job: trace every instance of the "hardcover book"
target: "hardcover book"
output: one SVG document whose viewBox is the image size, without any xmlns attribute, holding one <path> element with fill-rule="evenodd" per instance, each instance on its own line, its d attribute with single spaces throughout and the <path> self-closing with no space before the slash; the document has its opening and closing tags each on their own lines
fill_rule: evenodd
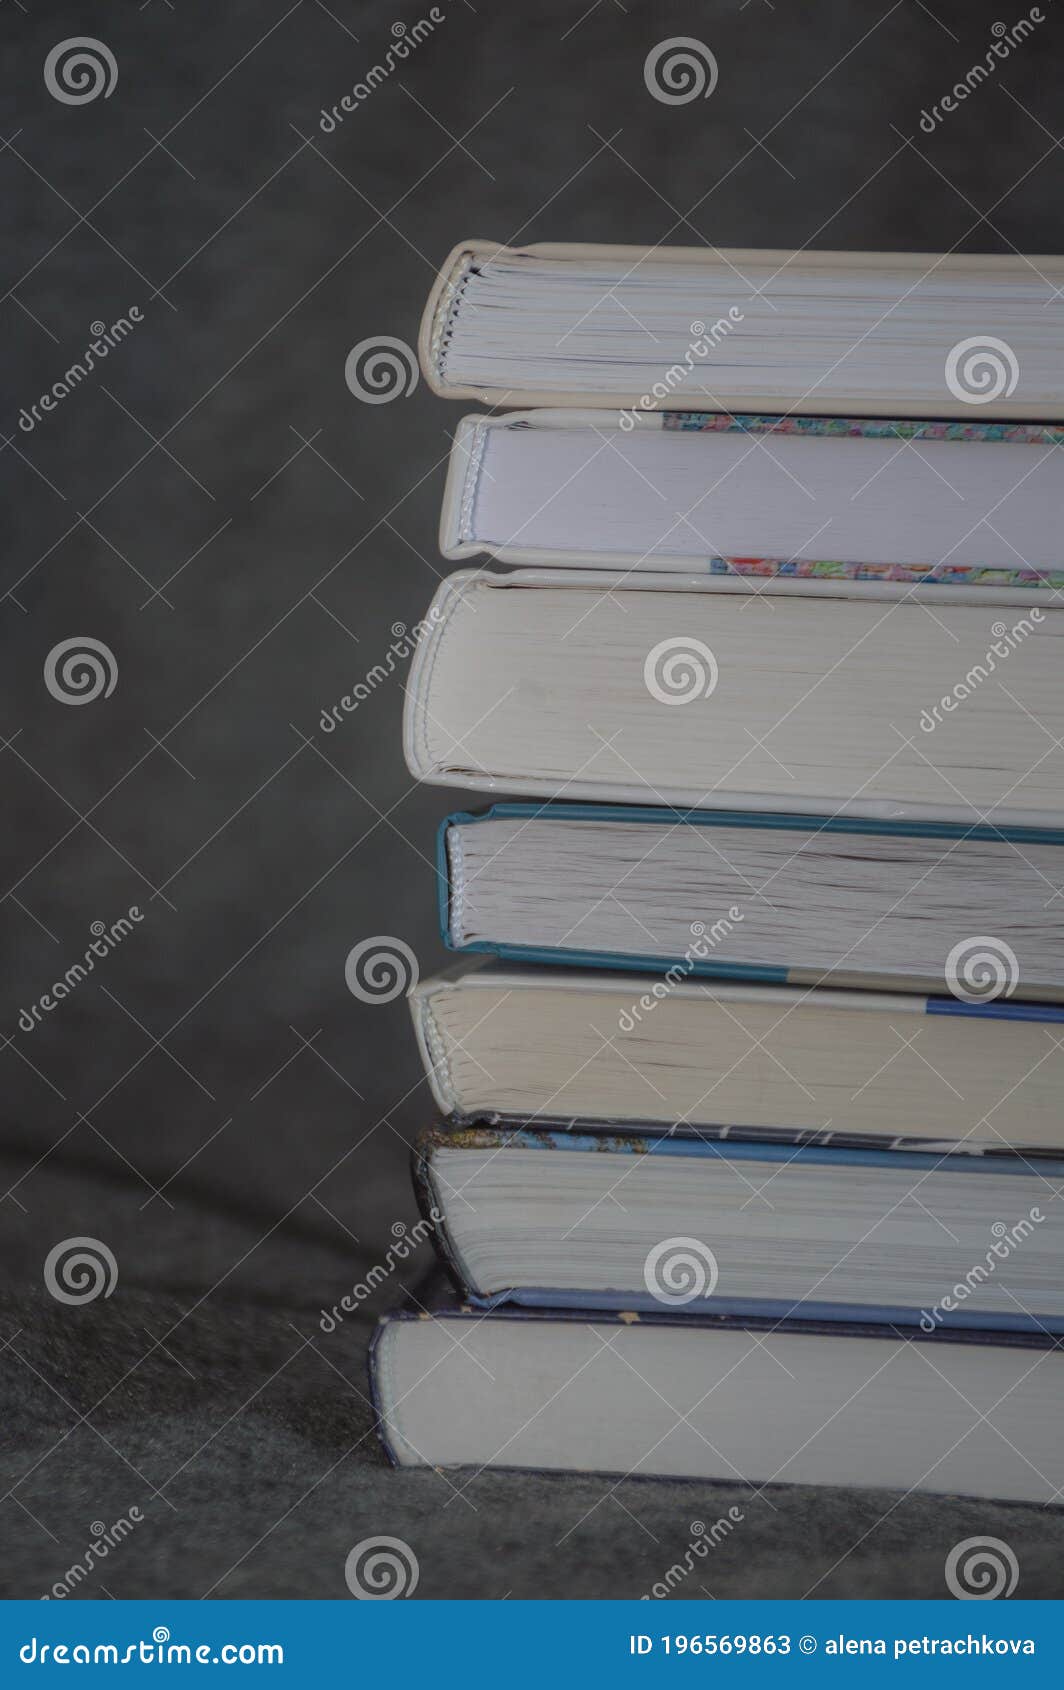
<svg viewBox="0 0 1064 1690">
<path fill-rule="evenodd" d="M 640 572 L 618 575 L 566 568 L 457 572 L 441 584 L 413 663 L 405 707 L 404 744 L 409 769 L 418 779 L 471 789 L 591 800 L 859 815 L 1054 827 L 1064 821 L 1064 764 L 1054 747 L 1064 736 L 1064 691 L 1059 682 L 1064 615 L 1051 603 L 1004 613 L 979 586 L 774 580 L 755 595 L 743 579 Z"/>
<path fill-rule="evenodd" d="M 951 993 L 961 1003 L 1064 999 L 1064 864 L 1064 834 L 1058 830 L 886 822 L 854 818 L 563 804 L 499 804 L 480 814 L 457 813 L 444 820 L 438 840 L 443 940 L 456 952 L 555 964 L 648 969 L 672 983 L 695 976 Z"/>
<path fill-rule="evenodd" d="M 685 1136 L 473 1127 L 432 1129 L 419 1140 L 415 1176 L 426 1217 L 443 1215 L 432 1234 L 466 1300 L 485 1309 L 501 1305 L 704 1313 L 919 1327 L 1064 1333 L 1064 1214 L 1058 1201 L 1064 1161 L 754 1144 Z"/>
<path fill-rule="evenodd" d="M 996 417 L 1060 421 L 1064 389 L 1064 298 L 1064 258 L 1046 256 L 893 253 L 541 244 L 516 249 L 476 239 L 456 245 L 435 282 L 423 316 L 418 348 L 426 380 L 440 395 L 507 405 L 601 405 L 644 410 L 710 408 L 719 411 L 933 417 L 970 415 L 972 405 L 992 403 Z"/>
<path fill-rule="evenodd" d="M 869 1487 L 1050 1503 L 1064 1486 L 1064 1450 L 1058 1430 L 1064 1359 L 1047 1336 L 985 1335 L 980 1342 L 957 1342 L 945 1331 L 928 1336 L 804 1323 L 795 1327 L 664 1314 L 510 1311 L 489 1315 L 457 1306 L 428 1315 L 392 1318 L 378 1328 L 370 1359 L 381 1442 L 396 1465 L 610 1473 L 739 1482 Z"/>
<path fill-rule="evenodd" d="M 811 581 L 845 579 L 979 585 L 1002 591 L 1064 585 L 1064 562 L 1057 518 L 1064 505 L 1064 430 L 1039 425 L 671 412 L 634 415 L 613 411 L 542 410 L 463 418 L 454 435 L 440 525 L 440 548 L 449 559 L 486 554 L 511 564 L 689 571 L 697 568 L 759 582 L 772 577 Z"/>
<path fill-rule="evenodd" d="M 590 1122 L 792 1142 L 898 1145 L 909 1148 L 962 1145 L 970 1150 L 1064 1151 L 1060 1103 L 1064 1061 L 1064 1007 L 1046 1005 L 966 1004 L 954 998 L 684 979 L 669 984 L 620 971 L 473 966 L 420 982 L 408 999 L 426 1072 L 439 1109 L 461 1121 L 501 1120 L 545 1126 Z"/>
</svg>

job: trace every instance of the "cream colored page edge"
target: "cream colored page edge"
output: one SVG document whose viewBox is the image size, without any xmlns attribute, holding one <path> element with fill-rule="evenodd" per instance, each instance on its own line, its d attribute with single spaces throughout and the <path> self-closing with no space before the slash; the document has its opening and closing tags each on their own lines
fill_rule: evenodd
<svg viewBox="0 0 1064 1690">
<path fill-rule="evenodd" d="M 442 581 L 428 613 L 434 627 L 415 652 L 404 705 L 403 748 L 408 769 L 416 779 L 435 785 L 487 793 L 544 798 L 558 797 L 556 782 L 535 777 L 461 772 L 441 768 L 423 755 L 418 742 L 420 729 L 430 710 L 432 675 L 441 646 L 461 599 L 468 590 L 590 587 L 600 593 L 610 576 L 593 568 L 525 568 L 504 574 L 487 569 L 460 569 Z M 657 802 L 682 808 L 739 809 L 762 812 L 805 814 L 819 812 L 882 819 L 932 820 L 963 824 L 982 817 L 972 807 L 961 805 L 900 804 L 891 800 L 856 799 L 842 806 L 831 794 L 795 799 L 784 793 L 723 792 L 711 803 L 701 789 L 668 787 L 654 792 Z M 780 580 L 772 582 L 772 596 L 807 596 L 810 587 L 826 600 L 837 596 L 934 603 L 986 605 L 993 589 L 950 586 L 910 587 L 903 583 L 799 582 Z M 642 571 L 624 581 L 625 591 L 749 592 L 745 579 Z M 645 805 L 649 800 L 646 786 L 572 780 L 564 786 L 566 799 Z M 1064 823 L 1061 813 L 1001 807 L 995 816 L 999 825 L 1061 827 Z"/>
</svg>

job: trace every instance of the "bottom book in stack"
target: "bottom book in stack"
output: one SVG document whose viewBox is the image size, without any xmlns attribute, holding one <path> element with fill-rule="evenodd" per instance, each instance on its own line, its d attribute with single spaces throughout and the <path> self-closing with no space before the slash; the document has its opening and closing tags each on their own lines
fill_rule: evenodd
<svg viewBox="0 0 1064 1690">
<path fill-rule="evenodd" d="M 377 1330 L 371 1369 L 384 1448 L 398 1465 L 524 1469 L 742 1482 L 858 1486 L 1045 1503 L 1057 1500 L 1064 1478 L 1058 1415 L 1064 1365 L 1046 1337 L 995 1336 L 975 1343 L 899 1334 L 886 1328 L 842 1328 L 797 1321 L 778 1331 L 772 1324 L 664 1315 L 649 1321 L 631 1315 L 513 1310 L 486 1316 L 459 1305 L 426 1315 L 392 1317 Z"/>
<path fill-rule="evenodd" d="M 720 1480 L 866 1486 L 1050 1502 L 1064 1486 L 1064 1449 L 1057 1434 L 1064 1366 L 1056 1334 L 1064 1333 L 1064 1214 L 1057 1203 L 1064 1163 L 1055 1159 L 731 1142 L 690 1129 L 633 1134 L 592 1125 L 545 1132 L 522 1127 L 452 1124 L 426 1134 L 417 1148 L 415 1174 L 422 1208 L 463 1300 L 383 1322 L 373 1347 L 372 1370 L 384 1448 L 401 1465 L 501 1467 Z"/>
</svg>

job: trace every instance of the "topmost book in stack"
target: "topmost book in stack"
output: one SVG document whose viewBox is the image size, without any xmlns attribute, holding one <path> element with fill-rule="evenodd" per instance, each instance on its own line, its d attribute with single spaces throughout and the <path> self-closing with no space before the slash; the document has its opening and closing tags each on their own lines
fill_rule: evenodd
<svg viewBox="0 0 1064 1690">
<path fill-rule="evenodd" d="M 510 405 L 585 405 L 691 410 L 703 403 L 715 410 L 923 417 L 970 414 L 972 405 L 992 405 L 995 417 L 1061 421 L 1064 401 L 1064 257 L 918 254 L 541 244 L 515 250 L 476 239 L 458 244 L 441 270 L 423 318 L 419 351 L 428 381 L 441 396 Z"/>
</svg>

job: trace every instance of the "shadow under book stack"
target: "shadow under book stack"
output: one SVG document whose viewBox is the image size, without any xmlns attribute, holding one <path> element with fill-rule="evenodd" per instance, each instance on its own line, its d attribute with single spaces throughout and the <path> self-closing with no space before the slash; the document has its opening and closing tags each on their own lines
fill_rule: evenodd
<svg viewBox="0 0 1064 1690">
<path fill-rule="evenodd" d="M 463 419 L 455 435 L 440 531 L 446 557 L 490 559 L 443 581 L 414 662 L 404 727 L 406 760 L 421 780 L 512 799 L 445 819 L 438 846 L 443 933 L 459 964 L 411 994 L 417 1038 L 442 1119 L 417 1147 L 418 1193 L 458 1292 L 452 1305 L 382 1323 L 371 1359 L 384 1444 L 396 1463 L 630 1473 L 738 1482 L 856 1485 L 1050 1502 L 1064 1486 L 1059 1420 L 1064 1322 L 1064 620 L 1064 259 L 538 246 L 514 251 L 475 241 L 455 249 L 431 295 L 421 332 L 422 367 L 438 395 L 524 409 Z"/>
</svg>

